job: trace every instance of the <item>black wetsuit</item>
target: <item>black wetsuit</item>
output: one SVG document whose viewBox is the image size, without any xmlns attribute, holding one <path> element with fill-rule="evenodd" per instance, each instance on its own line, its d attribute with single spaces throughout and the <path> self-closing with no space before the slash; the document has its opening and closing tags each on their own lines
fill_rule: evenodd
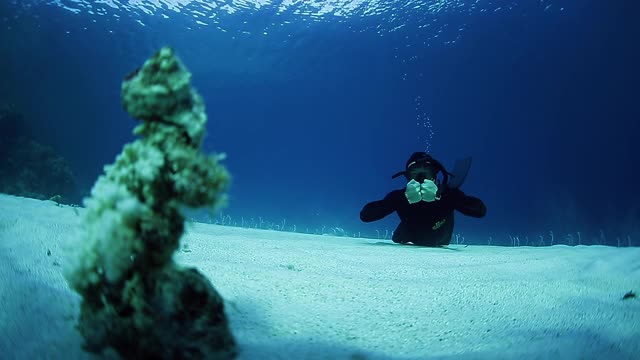
<svg viewBox="0 0 640 360">
<path fill-rule="evenodd" d="M 486 207 L 480 199 L 465 195 L 460 189 L 449 189 L 444 191 L 440 200 L 432 202 L 421 201 L 414 204 L 410 204 L 404 194 L 405 189 L 400 189 L 391 192 L 382 200 L 370 202 L 364 206 L 360 213 L 360 217 L 363 222 L 370 222 L 379 220 L 396 211 L 401 221 L 393 235 L 392 240 L 397 243 L 404 243 L 411 242 L 416 245 L 425 246 L 441 246 L 450 244 L 454 226 L 454 209 L 465 215 L 480 218 L 486 214 Z"/>
</svg>

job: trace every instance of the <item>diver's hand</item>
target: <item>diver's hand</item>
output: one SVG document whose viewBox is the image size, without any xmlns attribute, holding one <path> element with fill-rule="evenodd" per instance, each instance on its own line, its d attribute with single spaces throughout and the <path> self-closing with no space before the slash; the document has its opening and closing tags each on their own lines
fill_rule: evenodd
<svg viewBox="0 0 640 360">
<path fill-rule="evenodd" d="M 432 181 L 430 180 L 426 180 L 420 185 L 421 201 L 432 202 L 440 199 L 441 198 L 437 196 L 438 189 L 437 185 Z"/>
<path fill-rule="evenodd" d="M 406 189 L 405 192 L 405 196 L 410 204 L 413 204 L 418 202 L 422 200 L 422 197 L 420 191 L 421 186 L 420 183 L 415 180 L 412 179 L 411 181 L 407 183 Z"/>
</svg>

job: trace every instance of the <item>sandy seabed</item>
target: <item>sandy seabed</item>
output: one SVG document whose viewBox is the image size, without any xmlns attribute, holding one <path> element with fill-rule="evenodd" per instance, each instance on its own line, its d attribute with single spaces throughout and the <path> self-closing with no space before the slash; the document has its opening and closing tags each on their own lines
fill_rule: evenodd
<svg viewBox="0 0 640 360">
<path fill-rule="evenodd" d="M 640 298 L 622 299 L 630 291 L 640 295 L 640 248 L 617 248 L 602 246 L 503 247 L 477 246 L 437 249 L 400 245 L 373 239 L 333 237 L 190 223 L 175 258 L 181 264 L 196 267 L 208 277 L 223 297 L 231 328 L 239 347 L 239 359 L 636 359 L 640 358 Z M 0 194 L 0 359 L 89 359 L 97 357 L 82 350 L 82 336 L 75 330 L 80 300 L 67 284 L 61 272 L 79 246 L 79 232 L 83 209 L 55 205 L 51 202 L 10 196 Z"/>
</svg>

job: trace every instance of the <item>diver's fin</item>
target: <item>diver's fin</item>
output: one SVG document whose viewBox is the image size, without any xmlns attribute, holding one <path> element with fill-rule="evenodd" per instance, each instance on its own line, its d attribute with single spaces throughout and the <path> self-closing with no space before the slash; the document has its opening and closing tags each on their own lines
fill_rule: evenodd
<svg viewBox="0 0 640 360">
<path fill-rule="evenodd" d="M 466 158 L 460 159 L 456 161 L 452 174 L 452 176 L 448 181 L 447 185 L 449 188 L 456 189 L 460 187 L 463 183 L 466 177 L 471 166 L 472 160 L 471 156 Z"/>
</svg>

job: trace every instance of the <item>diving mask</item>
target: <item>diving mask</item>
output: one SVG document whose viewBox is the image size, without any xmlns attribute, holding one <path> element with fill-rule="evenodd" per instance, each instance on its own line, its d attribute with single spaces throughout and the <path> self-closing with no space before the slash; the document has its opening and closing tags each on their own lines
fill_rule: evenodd
<svg viewBox="0 0 640 360">
<path fill-rule="evenodd" d="M 414 179 L 422 184 L 426 179 L 434 180 L 436 176 L 437 172 L 436 168 L 432 163 L 425 159 L 421 161 L 417 161 L 410 163 L 407 167 L 406 174 L 409 179 Z"/>
</svg>

